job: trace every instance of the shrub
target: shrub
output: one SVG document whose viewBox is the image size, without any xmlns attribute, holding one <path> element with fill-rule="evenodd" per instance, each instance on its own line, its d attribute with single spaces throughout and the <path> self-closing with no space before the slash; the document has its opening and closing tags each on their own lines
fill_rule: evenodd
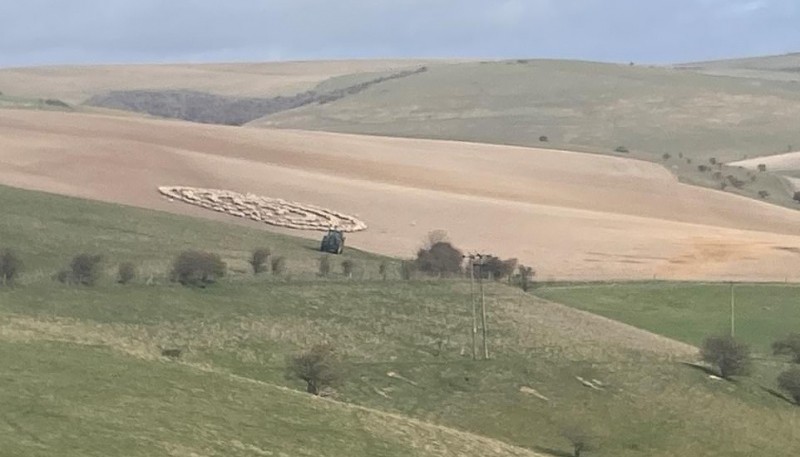
<svg viewBox="0 0 800 457">
<path fill-rule="evenodd" d="M 349 278 L 353 278 L 352 277 L 355 267 L 355 263 L 353 260 L 347 259 L 343 261 L 342 261 L 341 265 L 342 267 L 342 271 L 345 277 Z"/>
<path fill-rule="evenodd" d="M 793 200 L 800 202 L 800 191 L 795 191 L 793 195 Z"/>
<path fill-rule="evenodd" d="M 758 193 L 759 197 L 763 199 L 764 199 L 768 198 L 770 194 L 768 191 L 764 190 L 760 190 Z"/>
<path fill-rule="evenodd" d="M 701 356 L 704 361 L 716 367 L 720 376 L 725 379 L 729 379 L 733 376 L 745 375 L 749 373 L 751 364 L 750 348 L 745 344 L 740 342 L 729 336 L 723 336 L 721 337 L 710 337 L 705 340 L 701 349 Z"/>
<path fill-rule="evenodd" d="M 668 161 L 671 157 L 672 156 L 668 153 L 664 153 L 662 156 L 662 158 L 664 161 Z"/>
<path fill-rule="evenodd" d="M 776 341 L 772 344 L 773 355 L 786 355 L 791 356 L 793 362 L 799 364 L 800 364 L 800 334 L 796 333 L 793 333 L 780 340 Z"/>
<path fill-rule="evenodd" d="M 490 279 L 500 280 L 511 276 L 517 268 L 518 260 L 516 259 L 510 259 L 504 260 L 492 255 L 483 256 L 483 266 L 475 268 L 474 275 L 479 276 L 482 269 L 484 279 Z"/>
<path fill-rule="evenodd" d="M 127 284 L 131 282 L 135 279 L 136 275 L 136 270 L 134 264 L 129 262 L 126 262 L 119 265 L 118 270 L 118 283 L 123 284 Z"/>
<path fill-rule="evenodd" d="M 271 263 L 271 267 L 273 275 L 278 276 L 283 275 L 286 271 L 286 260 L 283 256 L 279 256 L 272 259 Z"/>
<path fill-rule="evenodd" d="M 287 374 L 290 378 L 304 380 L 307 385 L 306 389 L 308 393 L 319 396 L 324 388 L 335 386 L 341 379 L 341 363 L 332 345 L 328 344 L 320 344 L 313 347 L 309 350 L 291 357 L 288 362 Z"/>
<path fill-rule="evenodd" d="M 318 259 L 318 267 L 319 275 L 323 277 L 327 277 L 330 273 L 331 266 L 330 264 L 330 260 L 328 255 L 324 255 Z"/>
<path fill-rule="evenodd" d="M 518 282 L 519 286 L 523 291 L 527 292 L 531 288 L 535 274 L 533 268 L 523 265 L 519 265 L 518 270 Z"/>
<path fill-rule="evenodd" d="M 174 260 L 170 278 L 174 282 L 178 282 L 183 285 L 203 287 L 214 282 L 225 275 L 227 267 L 218 254 L 199 251 L 184 251 Z"/>
<path fill-rule="evenodd" d="M 258 248 L 253 251 L 250 258 L 249 262 L 252 268 L 254 275 L 256 275 L 266 271 L 267 269 L 267 263 L 271 254 L 271 250 L 268 248 Z"/>
<path fill-rule="evenodd" d="M 402 260 L 400 267 L 400 272 L 402 280 L 412 280 L 416 273 L 416 262 L 408 260 Z"/>
<path fill-rule="evenodd" d="M 783 390 L 788 393 L 797 405 L 800 405 L 800 368 L 796 367 L 780 374 L 777 379 L 779 387 Z"/>
<path fill-rule="evenodd" d="M 550 139 L 546 136 L 540 136 L 539 139 L 540 142 L 548 142 L 549 140 Z"/>
<path fill-rule="evenodd" d="M 763 164 L 758 164 L 757 167 L 759 172 L 766 172 L 767 168 L 766 164 L 765 164 L 761 163 Z"/>
<path fill-rule="evenodd" d="M 683 153 L 682 152 L 678 154 L 679 159 L 683 159 L 684 157 Z"/>
<path fill-rule="evenodd" d="M 426 249 L 420 249 L 417 254 L 416 265 L 418 270 L 430 275 L 434 275 L 442 277 L 457 274 L 461 271 L 461 266 L 463 258 L 461 252 L 450 243 L 445 241 L 438 241 Z"/>
<path fill-rule="evenodd" d="M 101 268 L 102 256 L 83 253 L 76 256 L 72 259 L 68 268 L 59 272 L 55 278 L 63 283 L 75 284 L 79 284 L 87 286 L 92 286 L 96 284 L 101 275 Z"/>
<path fill-rule="evenodd" d="M 687 158 L 686 161 L 687 164 L 692 164 L 692 160 L 691 158 Z"/>
<path fill-rule="evenodd" d="M 382 261 L 379 265 L 378 270 L 378 272 L 383 281 L 387 281 L 388 271 L 388 264 L 386 261 Z"/>
<path fill-rule="evenodd" d="M 710 159 L 709 157 L 709 162 L 711 165 L 715 165 L 717 163 L 717 159 L 715 157 L 711 157 Z"/>
<path fill-rule="evenodd" d="M 628 148 L 624 146 L 618 146 L 615 150 L 615 152 L 620 153 L 628 153 L 630 152 Z"/>
<path fill-rule="evenodd" d="M 709 167 L 708 166 L 704 164 L 701 164 L 697 166 L 698 170 L 699 171 L 703 173 L 707 172 L 709 169 Z"/>
<path fill-rule="evenodd" d="M 19 275 L 23 267 L 22 261 L 16 253 L 16 252 L 10 249 L 5 249 L 0 252 L 0 282 L 3 285 L 9 285 L 13 283 Z"/>
<path fill-rule="evenodd" d="M 712 178 L 716 180 L 721 180 L 723 179 L 723 175 L 721 171 L 716 171 L 712 173 Z"/>
</svg>

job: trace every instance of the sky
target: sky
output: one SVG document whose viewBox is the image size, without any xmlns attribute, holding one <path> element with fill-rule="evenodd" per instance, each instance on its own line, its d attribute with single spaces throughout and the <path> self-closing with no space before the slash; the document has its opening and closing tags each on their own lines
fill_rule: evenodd
<svg viewBox="0 0 800 457">
<path fill-rule="evenodd" d="M 800 0 L 337 0 L 0 0 L 0 67 L 63 64 L 142 63 L 432 57 L 479 58 L 559 58 L 642 63 L 675 63 L 733 57 L 800 52 Z"/>
</svg>

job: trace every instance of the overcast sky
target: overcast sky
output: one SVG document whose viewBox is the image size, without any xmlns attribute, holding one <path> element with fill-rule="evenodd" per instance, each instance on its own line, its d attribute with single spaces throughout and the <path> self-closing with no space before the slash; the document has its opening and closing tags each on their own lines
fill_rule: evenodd
<svg viewBox="0 0 800 457">
<path fill-rule="evenodd" d="M 337 0 L 0 0 L 0 66 L 55 64 L 147 62 L 301 60 L 312 59 L 396 57 L 469 57 L 492 58 L 533 57 L 574 58 L 603 61 L 669 63 L 738 56 L 773 54 L 800 51 L 800 0 Z"/>
</svg>

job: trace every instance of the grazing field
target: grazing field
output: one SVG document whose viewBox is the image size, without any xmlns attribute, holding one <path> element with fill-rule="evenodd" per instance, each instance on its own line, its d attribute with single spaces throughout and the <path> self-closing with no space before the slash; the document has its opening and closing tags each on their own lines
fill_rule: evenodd
<svg viewBox="0 0 800 457">
<path fill-rule="evenodd" d="M 535 298 L 503 284 L 488 283 L 490 362 L 471 361 L 469 283 L 459 280 L 379 280 L 374 275 L 356 279 L 314 277 L 317 254 L 306 241 L 217 222 L 12 189 L 2 188 L 0 239 L 19 250 L 28 267 L 18 286 L 0 289 L 0 354 L 6 362 L 0 370 L 0 397 L 4 405 L 0 429 L 0 442 L 15 455 L 106 455 L 130 447 L 138 452 L 183 455 L 343 455 L 565 455 L 571 448 L 560 432 L 566 427 L 581 426 L 594 436 L 598 456 L 677 455 L 747 456 L 759 451 L 773 455 L 794 455 L 799 421 L 796 408 L 762 390 L 761 380 L 731 384 L 710 380 L 705 374 L 679 363 L 696 360 L 696 348 L 591 314 Z M 323 340 L 334 344 L 342 354 L 346 373 L 333 402 L 286 390 L 304 391 L 304 383 L 285 377 L 286 357 Z M 176 251 L 191 248 L 218 251 L 232 267 L 229 278 L 206 289 L 191 289 L 165 282 L 163 273 Z M 50 279 L 72 253 L 89 250 L 106 254 L 107 273 L 96 287 L 65 286 Z M 264 244 L 293 261 L 289 278 L 256 277 L 240 269 L 250 247 Z M 112 263 L 123 259 L 147 266 L 154 279 L 141 277 L 129 285 L 114 284 Z M 383 258 L 350 250 L 348 254 L 368 272 Z M 171 362 L 159 356 L 161 347 L 181 347 L 184 355 Z"/>
<path fill-rule="evenodd" d="M 725 334 L 730 331 L 731 293 L 729 284 L 659 283 L 613 283 L 611 284 L 563 285 L 542 286 L 534 292 L 538 296 L 572 306 L 694 345 L 700 345 L 705 337 L 718 334 Z M 777 339 L 794 332 L 800 333 L 800 286 L 793 284 L 738 284 L 734 286 L 735 310 L 735 332 L 738 337 L 752 345 L 761 354 L 770 354 L 770 345 Z"/>
<path fill-rule="evenodd" d="M 173 185 L 232 190 L 318 206 L 353 216 L 367 224 L 369 230 L 348 236 L 349 245 L 388 255 L 411 257 L 429 231 L 443 228 L 462 249 L 489 252 L 535 265 L 542 279 L 599 279 L 640 278 L 769 280 L 800 279 L 800 238 L 796 237 L 800 213 L 732 195 L 681 184 L 661 166 L 637 160 L 531 148 L 281 130 L 250 129 L 82 114 L 0 110 L 0 183 L 15 186 L 168 211 L 247 223 L 243 220 L 166 199 L 157 193 L 160 186 Z M 317 232 L 293 232 L 319 241 Z"/>
</svg>

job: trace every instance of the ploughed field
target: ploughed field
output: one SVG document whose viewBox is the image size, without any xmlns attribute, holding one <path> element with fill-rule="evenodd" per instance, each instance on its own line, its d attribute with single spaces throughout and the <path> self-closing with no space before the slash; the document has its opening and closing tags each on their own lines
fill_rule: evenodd
<svg viewBox="0 0 800 457">
<path fill-rule="evenodd" d="M 645 278 L 782 280 L 800 277 L 800 213 L 722 192 L 682 185 L 661 165 L 622 158 L 529 148 L 299 131 L 242 128 L 76 113 L 0 110 L 0 183 L 7 185 L 264 226 L 162 197 L 157 188 L 168 185 L 221 189 L 296 202 L 352 216 L 365 223 L 370 229 L 348 235 L 348 244 L 379 253 L 411 257 L 429 230 L 446 230 L 459 248 L 517 258 L 536 267 L 541 279 Z M 305 237 L 318 238 L 318 232 L 290 231 Z"/>
</svg>

